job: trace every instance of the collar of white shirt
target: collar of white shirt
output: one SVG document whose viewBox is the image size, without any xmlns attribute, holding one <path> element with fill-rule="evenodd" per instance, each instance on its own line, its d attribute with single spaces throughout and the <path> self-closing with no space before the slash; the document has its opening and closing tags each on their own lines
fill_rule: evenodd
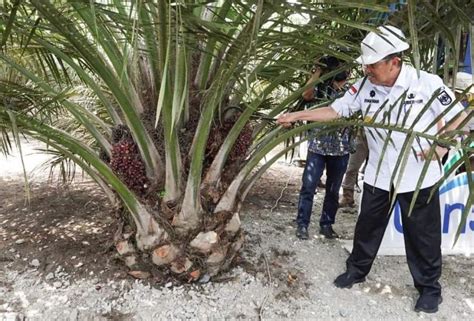
<svg viewBox="0 0 474 321">
<path fill-rule="evenodd" d="M 401 70 L 393 87 L 400 87 L 406 90 L 408 90 L 410 83 L 410 75 L 412 71 L 413 67 L 409 66 L 405 64 L 402 64 L 401 69 Z"/>
</svg>

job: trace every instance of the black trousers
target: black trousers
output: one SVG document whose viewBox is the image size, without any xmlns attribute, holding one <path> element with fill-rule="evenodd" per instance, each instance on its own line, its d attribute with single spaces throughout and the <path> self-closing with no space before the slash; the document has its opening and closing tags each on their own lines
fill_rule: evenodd
<svg viewBox="0 0 474 321">
<path fill-rule="evenodd" d="M 405 246 L 407 261 L 415 286 L 421 295 L 439 296 L 441 292 L 439 281 L 441 274 L 442 259 L 441 252 L 441 223 L 439 197 L 438 190 L 435 191 L 433 197 L 428 201 L 433 186 L 420 190 L 411 214 L 408 216 L 409 207 L 414 194 L 413 192 L 401 193 L 396 196 L 401 208 Z M 365 277 L 370 270 L 379 248 L 390 217 L 390 192 L 364 184 L 361 206 L 361 211 L 356 225 L 352 252 L 346 263 L 348 272 L 358 277 Z"/>
</svg>

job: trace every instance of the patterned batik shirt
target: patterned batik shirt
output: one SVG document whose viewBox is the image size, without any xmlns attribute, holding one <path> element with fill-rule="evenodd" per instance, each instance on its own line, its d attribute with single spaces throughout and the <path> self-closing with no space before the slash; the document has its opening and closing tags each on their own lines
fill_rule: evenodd
<svg viewBox="0 0 474 321">
<path fill-rule="evenodd" d="M 351 127 L 347 127 L 335 129 L 328 132 L 325 127 L 311 129 L 308 133 L 309 139 L 308 150 L 313 153 L 329 156 L 343 156 L 355 152 L 355 130 Z M 314 101 L 308 102 L 310 106 L 336 97 L 338 92 L 326 83 L 324 83 L 314 88 Z"/>
</svg>

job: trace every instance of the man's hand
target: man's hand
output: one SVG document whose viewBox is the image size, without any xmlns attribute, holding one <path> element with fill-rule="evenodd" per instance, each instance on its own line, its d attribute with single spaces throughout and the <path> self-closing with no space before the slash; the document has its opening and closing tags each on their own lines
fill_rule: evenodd
<svg viewBox="0 0 474 321">
<path fill-rule="evenodd" d="M 276 122 L 285 128 L 289 128 L 292 126 L 292 122 L 295 122 L 296 120 L 293 113 L 286 113 L 281 115 L 277 118 Z"/>
<path fill-rule="evenodd" d="M 436 146 L 435 153 L 433 153 L 431 160 L 432 161 L 439 159 L 443 159 L 441 158 L 449 151 L 447 148 L 439 146 Z M 426 149 L 422 151 L 417 153 L 417 155 L 422 161 L 426 159 L 429 155 L 430 151 L 430 149 Z"/>
<path fill-rule="evenodd" d="M 315 66 L 312 70 L 311 72 L 311 76 L 310 77 L 306 83 L 306 85 L 316 82 L 320 77 L 322 72 L 321 68 L 319 66 Z M 302 93 L 302 97 L 303 97 L 305 101 L 310 101 L 314 99 L 314 85 L 313 85 L 309 87 Z"/>
</svg>

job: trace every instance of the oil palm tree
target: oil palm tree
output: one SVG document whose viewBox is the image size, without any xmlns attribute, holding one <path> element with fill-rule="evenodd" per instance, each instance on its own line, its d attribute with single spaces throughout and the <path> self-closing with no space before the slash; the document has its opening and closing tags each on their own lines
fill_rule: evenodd
<svg viewBox="0 0 474 321">
<path fill-rule="evenodd" d="M 300 87 L 309 63 L 316 57 L 329 54 L 350 62 L 356 53 L 359 41 L 366 31 L 375 30 L 374 17 L 388 11 L 386 3 L 365 1 L 235 1 L 227 0 L 202 2 L 185 0 L 175 1 L 22 1 L 4 2 L 0 9 L 1 49 L 0 117 L 1 145 L 4 152 L 8 152 L 11 141 L 23 135 L 45 142 L 61 157 L 78 165 L 102 188 L 121 215 L 122 224 L 114 240 L 117 249 L 127 266 L 134 270 L 152 267 L 170 271 L 184 280 L 195 280 L 206 274 L 212 276 L 229 267 L 245 240 L 240 225 L 239 210 L 250 188 L 271 164 L 294 146 L 286 146 L 273 157 L 261 163 L 267 153 L 286 140 L 319 124 L 309 124 L 285 130 L 274 125 L 272 118 L 292 106 L 304 89 Z M 453 11 L 453 1 L 442 1 L 414 38 L 426 41 L 436 36 L 454 42 L 452 27 L 437 31 L 437 24 L 448 9 Z M 383 127 L 360 119 L 343 119 L 330 124 L 332 128 L 349 125 Z M 414 32 L 415 11 L 403 9 L 391 18 L 410 22 Z M 414 53 L 433 50 L 421 40 Z M 430 56 L 416 55 L 415 64 L 425 63 Z M 407 130 L 402 127 L 389 127 L 390 130 Z M 446 136 L 442 142 L 455 144 Z M 461 18 L 455 26 L 467 23 Z M 469 151 L 467 144 L 459 147 Z"/>
</svg>

